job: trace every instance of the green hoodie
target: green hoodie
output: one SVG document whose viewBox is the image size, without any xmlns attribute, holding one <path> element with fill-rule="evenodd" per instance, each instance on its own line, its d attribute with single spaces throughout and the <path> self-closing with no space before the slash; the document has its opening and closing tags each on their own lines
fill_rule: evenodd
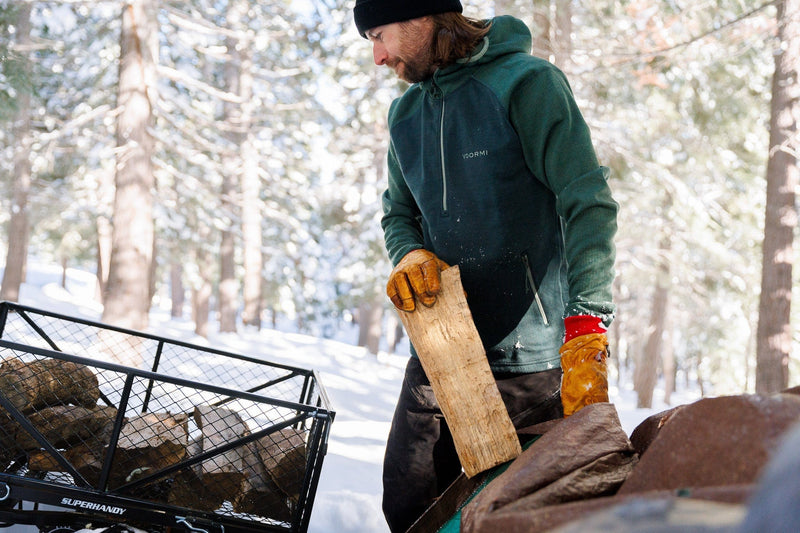
<svg viewBox="0 0 800 533">
<path fill-rule="evenodd" d="M 607 326 L 613 318 L 614 307 L 611 302 L 617 205 L 607 184 L 607 168 L 599 166 L 588 131 L 564 74 L 548 62 L 530 55 L 531 35 L 524 23 L 509 16 L 492 19 L 488 36 L 469 58 L 435 72 L 431 79 L 411 86 L 390 108 L 389 184 L 383 198 L 383 226 L 388 254 L 394 265 L 412 249 L 426 248 L 449 264 L 458 264 L 470 307 L 493 371 L 532 372 L 558 367 L 564 316 L 588 314 L 600 317 Z"/>
</svg>

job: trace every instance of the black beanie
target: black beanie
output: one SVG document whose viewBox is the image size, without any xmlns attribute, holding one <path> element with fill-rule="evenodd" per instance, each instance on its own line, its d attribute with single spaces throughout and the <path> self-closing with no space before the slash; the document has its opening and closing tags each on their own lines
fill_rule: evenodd
<svg viewBox="0 0 800 533">
<path fill-rule="evenodd" d="M 365 37 L 365 32 L 370 29 L 382 25 L 410 20 L 424 16 L 448 12 L 462 12 L 462 6 L 459 0 L 356 0 L 354 11 L 355 22 L 358 30 L 362 37 Z"/>
</svg>

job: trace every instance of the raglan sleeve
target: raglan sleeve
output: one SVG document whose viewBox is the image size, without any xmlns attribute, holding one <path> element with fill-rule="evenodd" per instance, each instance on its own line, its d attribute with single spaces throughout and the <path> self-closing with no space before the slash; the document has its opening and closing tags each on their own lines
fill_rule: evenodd
<svg viewBox="0 0 800 533">
<path fill-rule="evenodd" d="M 396 266 L 403 257 L 412 250 L 423 248 L 424 242 L 421 221 L 421 213 L 413 196 L 406 183 L 393 145 L 390 140 L 387 160 L 388 168 L 388 186 L 382 196 L 382 214 L 381 225 L 383 230 L 386 249 L 392 264 Z"/>
<path fill-rule="evenodd" d="M 614 239 L 617 229 L 618 204 L 614 199 L 608 182 L 609 169 L 599 164 L 592 142 L 589 129 L 577 105 L 565 76 L 553 66 L 537 72 L 520 83 L 512 95 L 509 105 L 510 118 L 519 135 L 528 167 L 555 195 L 557 211 L 562 221 L 564 244 L 568 269 L 569 299 L 564 311 L 564 318 L 581 315 L 596 316 L 607 327 L 614 318 L 615 307 L 612 301 L 612 286 L 614 275 L 615 249 Z"/>
</svg>

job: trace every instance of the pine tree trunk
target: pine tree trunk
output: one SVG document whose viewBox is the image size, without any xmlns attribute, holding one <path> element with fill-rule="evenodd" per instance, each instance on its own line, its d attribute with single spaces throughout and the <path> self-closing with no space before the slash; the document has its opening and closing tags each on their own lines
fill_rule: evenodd
<svg viewBox="0 0 800 533">
<path fill-rule="evenodd" d="M 107 286 L 109 268 L 112 242 L 112 225 L 110 220 L 107 216 L 99 215 L 96 220 L 97 236 L 96 277 L 97 281 L 96 288 L 96 299 L 102 303 Z"/>
<path fill-rule="evenodd" d="M 531 28 L 533 40 L 532 51 L 533 55 L 547 60 L 551 59 L 553 52 L 553 45 L 551 37 L 550 0 L 533 0 L 533 27 Z"/>
<path fill-rule="evenodd" d="M 236 332 L 236 322 L 238 286 L 235 275 L 235 253 L 234 234 L 232 229 L 227 229 L 222 231 L 220 246 L 220 280 L 218 292 L 219 292 L 219 328 L 220 332 Z M 227 203 L 223 199 L 223 204 Z"/>
<path fill-rule="evenodd" d="M 404 335 L 404 328 L 396 313 L 390 313 L 387 317 L 386 337 L 387 347 L 387 351 L 390 353 L 396 353 L 397 347 Z"/>
<path fill-rule="evenodd" d="M 30 154 L 32 139 L 30 116 L 30 90 L 26 87 L 18 93 L 17 104 L 18 108 L 13 126 L 12 139 L 16 140 L 13 164 L 13 199 L 8 230 L 8 247 L 0 294 L 0 300 L 18 301 L 20 288 L 24 280 L 29 231 L 28 210 L 28 197 L 31 184 L 31 165 Z M 31 73 L 27 51 L 30 45 L 31 16 L 31 4 L 25 3 L 18 7 L 16 26 L 18 47 L 25 55 L 24 71 L 29 78 Z M 26 79 L 25 84 L 31 83 L 30 79 Z"/>
<path fill-rule="evenodd" d="M 181 318 L 183 315 L 183 309 L 185 296 L 185 292 L 183 284 L 183 269 L 182 264 L 176 261 L 172 261 L 170 267 L 170 279 L 171 301 L 171 316 L 174 318 Z"/>
<path fill-rule="evenodd" d="M 377 354 L 379 350 L 379 346 L 382 335 L 382 329 L 383 307 L 380 301 L 365 301 L 359 307 L 358 320 L 359 328 L 358 345 L 366 347 L 370 354 Z"/>
<path fill-rule="evenodd" d="M 664 378 L 664 403 L 670 406 L 672 400 L 671 396 L 675 392 L 676 388 L 677 367 L 675 353 L 673 349 L 672 337 L 668 332 L 668 328 L 666 328 L 664 343 L 661 352 L 662 366 L 662 370 Z"/>
<path fill-rule="evenodd" d="M 660 247 L 661 256 L 658 276 L 654 290 L 649 334 L 641 356 L 637 363 L 635 371 L 635 389 L 637 393 L 637 408 L 651 408 L 654 390 L 658 379 L 658 370 L 663 344 L 668 305 L 670 270 L 667 255 L 671 247 L 669 239 L 666 235 L 662 239 Z"/>
<path fill-rule="evenodd" d="M 564 69 L 571 58 L 573 48 L 572 43 L 572 6 L 571 1 L 567 0 L 556 1 L 556 13 L 553 44 L 553 48 L 554 62 L 559 68 Z"/>
<path fill-rule="evenodd" d="M 152 107 L 156 88 L 155 71 L 158 41 L 156 10 L 156 0 L 135 0 L 123 6 L 120 51 L 118 106 L 121 110 L 117 124 L 117 163 L 116 167 L 112 243 L 108 281 L 104 304 L 103 321 L 123 327 L 140 330 L 147 328 L 151 288 L 151 271 L 154 240 L 153 201 L 154 178 L 152 160 L 154 142 L 149 132 L 153 122 Z"/>
<path fill-rule="evenodd" d="M 249 51 L 251 47 L 249 40 L 241 39 L 238 49 L 240 59 L 239 80 L 239 89 L 242 102 L 241 107 L 240 124 L 243 141 L 241 151 L 241 187 L 242 237 L 244 273 L 243 282 L 243 300 L 242 323 L 261 329 L 262 294 L 262 276 L 263 258 L 262 254 L 261 203 L 261 182 L 259 174 L 258 153 L 256 148 L 252 123 L 253 111 L 253 89 L 252 58 Z"/>
<path fill-rule="evenodd" d="M 777 392 L 788 386 L 788 364 L 791 352 L 792 334 L 790 322 L 792 286 L 792 271 L 794 258 L 793 237 L 797 222 L 795 203 L 795 192 L 799 182 L 797 126 L 797 118 L 800 112 L 800 0 L 784 0 L 778 3 L 779 46 L 776 50 L 772 94 L 770 133 L 770 149 L 767 170 L 767 193 L 762 265 L 762 276 L 757 341 L 756 392 L 765 394 Z"/>
<path fill-rule="evenodd" d="M 205 265 L 208 265 L 211 258 L 203 245 L 202 236 L 207 237 L 211 230 L 201 229 L 200 231 L 201 241 L 195 252 L 195 257 L 197 278 L 193 280 L 191 294 L 192 318 L 195 324 L 194 332 L 198 335 L 204 338 L 208 338 L 209 327 L 210 300 L 213 291 L 208 269 Z"/>
<path fill-rule="evenodd" d="M 228 225 L 222 232 L 220 247 L 219 322 L 221 332 L 235 332 L 238 303 L 239 287 L 236 277 L 235 250 L 236 252 L 235 228 L 241 215 L 240 203 L 241 195 L 238 187 L 241 181 L 242 164 L 238 149 L 228 156 L 224 171 L 222 187 L 222 208 Z M 226 12 L 227 24 L 232 33 L 225 41 L 229 57 L 224 66 L 224 80 L 226 89 L 231 95 L 238 96 L 241 90 L 240 84 L 241 60 L 238 38 L 233 34 L 240 25 L 245 12 L 241 1 L 231 1 Z M 224 104 L 224 119 L 228 137 L 233 145 L 241 148 L 243 139 L 241 115 L 241 102 L 227 101 Z"/>
</svg>

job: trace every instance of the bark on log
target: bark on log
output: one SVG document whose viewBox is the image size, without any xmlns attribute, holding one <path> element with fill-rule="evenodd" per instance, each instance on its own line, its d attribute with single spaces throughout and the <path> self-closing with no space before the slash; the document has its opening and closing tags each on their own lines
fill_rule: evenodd
<svg viewBox="0 0 800 533">
<path fill-rule="evenodd" d="M 442 271 L 441 291 L 435 304 L 429 308 L 419 304 L 414 312 L 399 311 L 399 315 L 414 346 L 450 429 L 463 468 L 467 476 L 471 477 L 483 471 L 516 458 L 521 452 L 521 446 L 488 364 L 480 337 L 474 325 L 461 282 L 459 268 L 455 266 Z"/>
<path fill-rule="evenodd" d="M 63 456 L 92 486 L 97 487 L 104 460 L 104 449 L 96 445 L 81 443 L 64 451 Z M 65 470 L 52 454 L 44 450 L 37 450 L 30 453 L 28 459 L 28 467 L 31 471 L 48 472 L 64 472 Z"/>
<path fill-rule="evenodd" d="M 116 409 L 112 407 L 96 407 L 92 409 L 80 406 L 70 405 L 61 405 L 39 410 L 29 415 L 28 419 L 35 428 L 56 448 L 68 448 L 81 443 L 94 443 L 99 450 L 106 445 L 117 413 Z M 15 439 L 16 446 L 27 451 L 41 448 L 40 444 L 17 423 Z"/>
<path fill-rule="evenodd" d="M 100 475 L 117 411 L 114 407 L 97 407 L 93 409 L 77 406 L 56 406 L 33 413 L 29 417 L 30 422 L 46 437 L 48 442 L 58 449 L 66 448 L 62 456 L 94 487 L 99 481 Z M 26 449 L 28 457 L 28 469 L 36 471 L 64 472 L 63 468 L 53 456 L 40 448 L 39 443 L 17 424 L 15 446 Z"/>
<path fill-rule="evenodd" d="M 89 408 L 94 408 L 100 395 L 97 377 L 90 368 L 76 363 L 54 359 L 37 360 L 27 363 L 15 358 L 4 361 L 0 366 L 0 389 L 17 409 L 23 412 L 29 412 L 38 408 L 67 404 L 73 404 Z"/>
<path fill-rule="evenodd" d="M 42 450 L 38 450 L 30 453 L 28 460 L 28 467 L 31 471 L 44 472 L 61 472 L 63 469 L 57 460 L 49 452 Z"/>
<path fill-rule="evenodd" d="M 12 462 L 18 450 L 15 442 L 15 438 L 19 424 L 2 408 L 0 408 L 0 471 L 5 471 Z"/>
</svg>

